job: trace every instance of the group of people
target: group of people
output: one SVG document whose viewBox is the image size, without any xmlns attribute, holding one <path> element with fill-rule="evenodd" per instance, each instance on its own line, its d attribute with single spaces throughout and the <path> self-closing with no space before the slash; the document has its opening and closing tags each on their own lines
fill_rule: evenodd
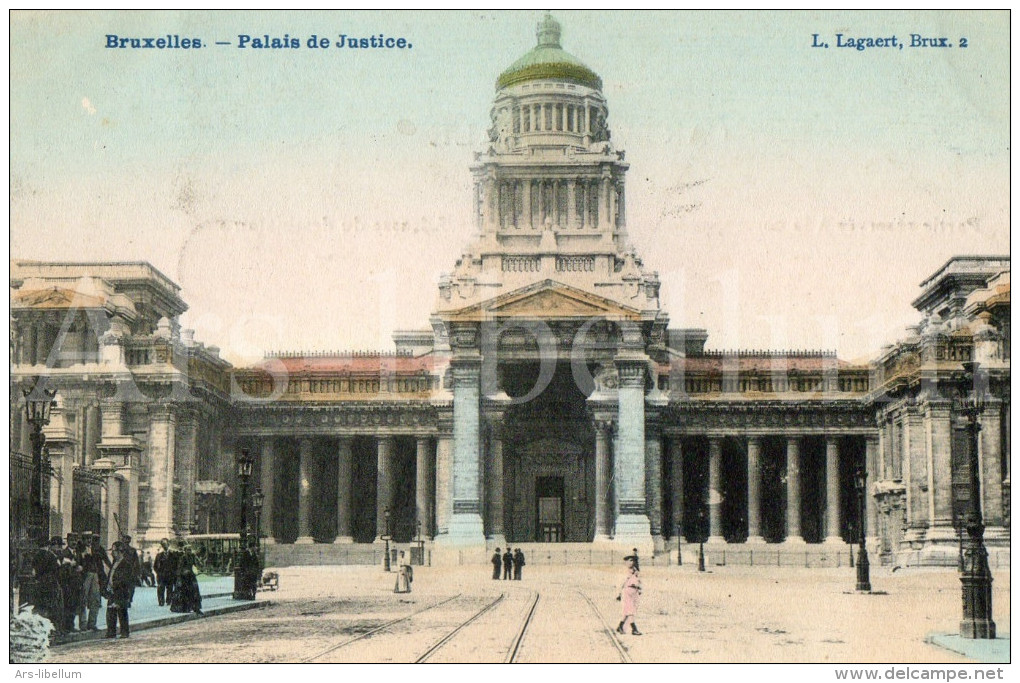
<svg viewBox="0 0 1020 683">
<path fill-rule="evenodd" d="M 169 604 L 172 612 L 201 612 L 201 596 L 194 568 L 194 557 L 178 538 L 171 549 L 168 539 L 161 540 L 161 548 L 154 561 L 148 552 L 142 554 L 134 547 L 130 536 L 122 535 L 107 552 L 97 534 L 87 531 L 80 534 L 68 533 L 66 542 L 58 535 L 47 540 L 31 559 L 35 583 L 33 601 L 35 611 L 50 620 L 58 636 L 75 631 L 96 631 L 103 597 L 107 602 L 107 638 L 130 637 L 129 612 L 136 589 L 143 586 L 157 586 L 159 605 Z"/>
<path fill-rule="evenodd" d="M 133 598 L 135 588 L 143 584 L 143 564 L 140 560 L 138 551 L 131 544 L 130 536 L 125 535 L 114 543 L 109 555 L 96 534 L 87 531 L 80 534 L 67 533 L 66 541 L 59 536 L 52 536 L 32 557 L 32 567 L 35 581 L 33 601 L 35 611 L 49 620 L 58 635 L 75 631 L 97 631 L 98 613 L 102 606 L 102 597 L 107 599 L 107 637 L 116 637 L 119 622 L 122 637 L 129 637 L 127 611 Z"/>
<path fill-rule="evenodd" d="M 175 539 L 172 543 L 164 537 L 160 542 L 160 548 L 153 563 L 153 569 L 156 577 L 157 599 L 160 606 L 169 606 L 172 612 L 181 613 L 193 612 L 201 615 L 202 600 L 195 569 L 196 560 L 191 548 L 180 539 Z"/>
<path fill-rule="evenodd" d="M 493 567 L 492 580 L 499 580 L 501 567 L 503 580 L 522 580 L 522 570 L 525 565 L 525 557 L 520 548 L 513 549 L 507 548 L 505 553 L 500 554 L 501 549 L 497 547 L 491 559 Z"/>
</svg>

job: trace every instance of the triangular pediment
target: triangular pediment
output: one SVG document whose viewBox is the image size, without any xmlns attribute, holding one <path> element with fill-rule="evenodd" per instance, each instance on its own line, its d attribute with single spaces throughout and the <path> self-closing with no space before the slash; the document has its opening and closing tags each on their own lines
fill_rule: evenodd
<svg viewBox="0 0 1020 683">
<path fill-rule="evenodd" d="M 72 289 L 53 287 L 48 289 L 19 292 L 12 299 L 12 308 L 53 309 L 78 308 L 101 308 L 104 304 L 103 298 L 84 294 Z"/>
<path fill-rule="evenodd" d="M 457 321 L 473 321 L 509 318 L 544 319 L 581 318 L 600 318 L 616 320 L 637 320 L 641 318 L 640 311 L 586 291 L 551 280 L 545 280 L 449 313 L 449 319 Z"/>
</svg>

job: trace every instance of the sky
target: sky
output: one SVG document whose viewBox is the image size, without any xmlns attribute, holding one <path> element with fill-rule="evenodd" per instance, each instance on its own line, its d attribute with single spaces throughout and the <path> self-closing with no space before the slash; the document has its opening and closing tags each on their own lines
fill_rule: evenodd
<svg viewBox="0 0 1020 683">
<path fill-rule="evenodd" d="M 179 284 L 190 308 L 180 322 L 237 364 L 255 362 L 268 350 L 392 349 L 392 330 L 427 328 L 439 281 L 472 238 L 470 163 L 484 147 L 497 74 L 534 46 L 538 10 L 507 12 L 12 12 L 10 23 L 11 259 L 78 261 L 147 260 Z M 1009 16 L 1007 12 L 561 12 L 562 46 L 602 76 L 614 145 L 626 151 L 628 232 L 647 268 L 658 271 L 671 326 L 707 328 L 709 348 L 832 348 L 847 360 L 867 360 L 919 319 L 909 303 L 920 294 L 919 283 L 955 254 L 1009 254 Z M 338 35 L 404 37 L 412 48 L 365 50 L 307 48 L 310 35 L 337 40 Z M 201 49 L 118 49 L 106 47 L 109 36 L 199 38 Z M 896 37 L 905 48 L 837 49 L 837 36 Z M 239 49 L 239 35 L 298 38 L 299 49 Z M 952 48 L 909 48 L 911 35 L 948 38 Z"/>
</svg>

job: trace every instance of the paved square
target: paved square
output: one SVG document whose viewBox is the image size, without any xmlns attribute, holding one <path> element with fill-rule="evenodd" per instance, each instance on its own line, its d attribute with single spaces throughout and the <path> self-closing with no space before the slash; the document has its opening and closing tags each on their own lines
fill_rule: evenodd
<svg viewBox="0 0 1020 683">
<path fill-rule="evenodd" d="M 645 588 L 636 620 L 644 636 L 613 634 L 620 615 L 615 597 L 622 572 L 617 567 L 528 567 L 522 581 L 492 581 L 486 565 L 466 567 L 417 567 L 412 594 L 392 593 L 395 576 L 370 567 L 295 567 L 281 569 L 280 591 L 259 597 L 274 602 L 268 607 L 139 632 L 129 641 L 97 641 L 54 648 L 48 662 L 417 662 L 718 662 L 945 663 L 973 661 L 925 642 L 930 633 L 956 633 L 960 614 L 959 580 L 956 572 L 941 570 L 872 571 L 874 589 L 886 594 L 854 595 L 854 572 L 849 569 L 813 569 L 718 567 L 701 574 L 692 567 L 647 567 L 642 573 Z M 1008 636 L 1010 572 L 998 571 L 994 583 L 995 618 L 1001 633 Z"/>
</svg>

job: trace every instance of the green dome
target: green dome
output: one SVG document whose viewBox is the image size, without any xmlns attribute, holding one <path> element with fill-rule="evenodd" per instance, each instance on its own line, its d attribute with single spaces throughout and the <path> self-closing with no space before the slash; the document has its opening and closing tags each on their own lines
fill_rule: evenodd
<svg viewBox="0 0 1020 683">
<path fill-rule="evenodd" d="M 547 14 L 538 25 L 537 31 L 538 45 L 501 73 L 497 80 L 497 88 L 502 88 L 528 81 L 542 79 L 564 80 L 601 90 L 602 84 L 600 77 L 575 57 L 562 49 L 560 45 L 561 28 L 557 21 Z"/>
</svg>

